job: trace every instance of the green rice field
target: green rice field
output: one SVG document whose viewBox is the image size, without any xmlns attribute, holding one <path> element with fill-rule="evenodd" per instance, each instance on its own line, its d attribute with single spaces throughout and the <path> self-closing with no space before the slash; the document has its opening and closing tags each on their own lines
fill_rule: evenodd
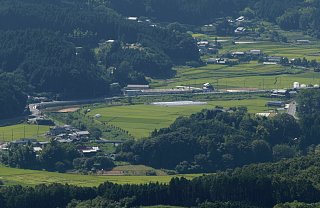
<svg viewBox="0 0 320 208">
<path fill-rule="evenodd" d="M 98 114 L 102 115 L 100 116 L 99 121 L 108 123 L 121 128 L 127 131 L 136 138 L 148 137 L 153 130 L 167 127 L 174 122 L 177 117 L 182 116 L 188 116 L 192 114 L 200 111 L 203 109 L 211 109 L 217 106 L 230 107 L 235 107 L 244 106 L 248 108 L 249 112 L 255 113 L 258 112 L 263 112 L 267 110 L 265 103 L 269 100 L 265 98 L 258 98 L 256 99 L 232 100 L 226 100 L 208 101 L 206 105 L 182 106 L 160 106 L 139 104 L 139 105 L 118 106 L 104 107 L 92 109 L 89 115 L 92 116 Z"/>
<path fill-rule="evenodd" d="M 234 88 L 249 88 L 268 89 L 291 88 L 294 81 L 304 84 L 320 84 L 320 73 L 314 72 L 313 69 L 294 68 L 277 65 L 264 65 L 255 61 L 230 67 L 223 65 L 208 65 L 203 67 L 195 68 L 180 67 L 176 68 L 176 77 L 165 80 L 152 80 L 151 86 L 155 88 L 173 88 L 180 85 L 187 86 L 200 87 L 207 82 L 211 83 L 217 88 L 223 89 Z M 266 37 L 254 39 L 247 39 L 244 37 L 235 40 L 231 37 L 217 37 L 223 47 L 218 54 L 224 54 L 230 52 L 242 51 L 243 52 L 254 49 L 258 49 L 270 56 L 281 56 L 291 58 L 301 58 L 305 57 L 309 60 L 316 60 L 320 63 L 320 42 L 299 32 L 289 32 L 280 30 L 278 27 L 264 21 L 263 26 L 268 28 L 269 30 L 276 31 L 288 38 L 288 43 L 276 42 L 272 42 Z M 214 41 L 216 37 L 203 34 L 193 34 L 193 37 L 205 40 Z M 297 39 L 306 39 L 311 41 L 311 44 L 296 44 Z M 203 57 L 204 61 L 208 58 L 217 56 L 215 55 L 207 55 Z M 233 40 L 236 44 L 232 44 Z"/>
<path fill-rule="evenodd" d="M 15 125 L 0 127 L 0 141 L 10 141 L 19 139 L 24 138 L 36 138 L 40 140 L 44 140 L 44 134 L 49 130 L 49 126 L 23 124 L 19 124 Z"/>
<path fill-rule="evenodd" d="M 309 70 L 297 69 L 292 69 L 288 67 L 284 67 L 279 65 L 265 65 L 254 62 L 250 62 L 250 63 L 238 65 L 231 67 L 224 65 L 215 65 L 211 64 L 203 67 L 195 68 L 189 68 L 183 67 L 175 69 L 177 73 L 174 78 L 165 80 L 153 80 L 150 86 L 157 88 L 173 88 L 177 86 L 188 86 L 201 87 L 203 84 L 208 82 L 212 84 L 217 88 L 221 89 L 240 88 L 274 89 L 289 88 L 293 86 L 293 82 L 299 82 L 305 84 L 311 84 L 315 85 L 320 83 L 320 73 L 314 72 Z"/>
<path fill-rule="evenodd" d="M 199 174 L 185 175 L 163 176 L 101 176 L 87 175 L 65 174 L 43 171 L 27 170 L 21 169 L 11 168 L 0 166 L 0 180 L 4 182 L 9 185 L 17 184 L 24 185 L 32 186 L 40 184 L 44 184 L 57 183 L 75 185 L 87 187 L 91 187 L 96 186 L 107 181 L 120 184 L 142 184 L 152 182 L 168 183 L 173 177 L 179 177 L 183 176 L 189 179 L 199 176 Z"/>
<path fill-rule="evenodd" d="M 233 52 L 236 51 L 248 51 L 253 49 L 257 49 L 262 50 L 263 54 L 267 54 L 270 56 L 279 56 L 288 57 L 289 59 L 296 58 L 301 58 L 305 57 L 309 60 L 313 60 L 314 59 L 318 61 L 320 61 L 320 50 L 319 45 L 320 43 L 317 41 L 312 42 L 314 43 L 308 44 L 285 43 L 284 43 L 265 41 L 251 41 L 254 43 L 242 44 L 234 44 L 236 45 L 229 44 L 225 44 L 225 46 L 221 52 L 219 53 L 223 53 L 231 51 Z"/>
</svg>

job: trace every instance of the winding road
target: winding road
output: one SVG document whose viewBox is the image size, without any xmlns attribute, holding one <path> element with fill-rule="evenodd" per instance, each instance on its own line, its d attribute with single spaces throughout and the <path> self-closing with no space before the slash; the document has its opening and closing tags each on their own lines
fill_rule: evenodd
<svg viewBox="0 0 320 208">
<path fill-rule="evenodd" d="M 297 119 L 296 115 L 296 111 L 297 107 L 296 101 L 292 101 L 289 105 L 289 108 L 287 110 L 287 114 L 291 115 L 295 118 Z"/>
</svg>

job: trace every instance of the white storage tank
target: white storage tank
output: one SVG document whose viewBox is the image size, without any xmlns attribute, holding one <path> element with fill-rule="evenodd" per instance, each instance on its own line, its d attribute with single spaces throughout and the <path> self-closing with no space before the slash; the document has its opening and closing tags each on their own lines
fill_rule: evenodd
<svg viewBox="0 0 320 208">
<path fill-rule="evenodd" d="M 317 83 L 315 86 L 314 84 L 314 88 L 319 88 L 319 85 Z"/>
<path fill-rule="evenodd" d="M 300 88 L 304 89 L 307 88 L 307 85 L 305 84 L 302 84 L 301 83 Z"/>
<path fill-rule="evenodd" d="M 296 89 L 300 88 L 300 83 L 298 82 L 294 82 L 293 84 L 293 88 Z"/>
</svg>

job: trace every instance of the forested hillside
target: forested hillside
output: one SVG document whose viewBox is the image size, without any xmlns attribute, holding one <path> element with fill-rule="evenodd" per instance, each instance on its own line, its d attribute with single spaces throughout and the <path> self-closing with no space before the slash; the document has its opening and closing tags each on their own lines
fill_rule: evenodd
<svg viewBox="0 0 320 208">
<path fill-rule="evenodd" d="M 23 82 L 24 81 L 18 80 L 22 78 L 21 77 L 6 73 L 2 73 L 1 75 L 0 73 L 0 107 L 1 109 L 0 114 L 0 118 L 4 118 L 12 116 L 16 116 L 21 115 L 24 111 L 25 105 L 26 107 L 27 96 L 22 92 L 25 86 Z"/>
<path fill-rule="evenodd" d="M 48 92 L 56 94 L 63 94 L 64 97 L 86 97 L 103 94 L 107 88 L 107 80 L 104 80 L 102 74 L 95 65 L 95 60 L 94 56 L 90 50 L 85 49 L 78 55 L 76 55 L 75 46 L 73 43 L 66 41 L 61 33 L 46 30 L 30 29 L 14 31 L 12 30 L 0 32 L 0 45 L 1 49 L 0 56 L 0 60 L 2 69 L 7 72 L 14 72 L 15 76 L 23 77 L 26 82 L 31 85 L 35 92 Z"/>
<path fill-rule="evenodd" d="M 308 90 L 310 91 L 305 91 L 299 95 L 299 101 L 298 110 L 300 119 L 301 127 L 304 136 L 303 139 L 303 146 L 307 146 L 313 144 L 319 144 L 320 142 L 320 93 L 315 90 Z"/>
<path fill-rule="evenodd" d="M 128 20 L 111 9 L 104 2 L 88 1 L 44 1 L 1 0 L 0 19 L 1 32 L 0 37 L 0 73 L 10 73 L 16 77 L 19 87 L 23 84 L 28 86 L 19 91 L 25 96 L 37 93 L 44 93 L 50 97 L 61 99 L 86 98 L 109 95 L 109 83 L 118 82 L 123 86 L 129 83 L 146 83 L 144 76 L 158 77 L 163 76 L 170 76 L 173 64 L 184 64 L 188 61 L 199 61 L 199 55 L 195 42 L 191 36 L 177 31 L 173 32 L 166 28 L 154 27 Z M 20 114 L 24 107 L 20 101 L 12 105 L 17 107 L 5 113 L 0 118 L 11 117 Z M 95 50 L 99 44 L 110 39 L 115 41 L 110 48 L 101 50 L 97 55 Z M 4 96 L 5 102 L 15 102 L 15 100 Z M 114 73 L 109 70 L 111 68 L 117 69 Z"/>
<path fill-rule="evenodd" d="M 314 35 L 319 37 L 320 25 L 319 27 L 320 9 L 320 1 L 318 0 L 309 1 L 299 0 L 285 0 L 281 1 L 277 0 L 226 0 L 222 1 L 218 0 L 164 0 L 160 1 L 156 0 L 143 0 L 139 1 L 131 0 L 110 0 L 111 6 L 120 12 L 126 15 L 132 15 L 152 17 L 160 21 L 174 22 L 175 21 L 187 24 L 206 24 L 214 22 L 216 18 L 236 17 L 240 15 L 244 15 L 250 18 L 262 18 L 279 24 L 284 29 L 301 29 Z"/>
<path fill-rule="evenodd" d="M 154 0 L 143 0 L 139 1 L 131 0 L 109 0 L 111 7 L 123 14 L 130 16 L 133 15 L 151 17 L 155 18 L 160 21 L 174 22 L 176 21 L 181 23 L 192 24 L 206 24 L 212 21 L 216 18 L 231 16 L 237 16 L 242 9 L 249 5 L 252 0 L 226 0 L 222 1 L 218 0 L 160 0 L 162 1 Z"/>
</svg>

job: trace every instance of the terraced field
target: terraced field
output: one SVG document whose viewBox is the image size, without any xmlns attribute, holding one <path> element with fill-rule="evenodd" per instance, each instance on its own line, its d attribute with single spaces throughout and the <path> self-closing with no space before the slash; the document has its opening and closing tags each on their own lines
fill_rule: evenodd
<svg viewBox="0 0 320 208">
<path fill-rule="evenodd" d="M 174 78 L 165 80 L 153 80 L 150 86 L 157 88 L 173 88 L 180 85 L 189 86 L 201 87 L 203 83 L 211 83 L 216 87 L 221 89 L 230 88 L 247 88 L 270 89 L 287 88 L 292 87 L 293 82 L 298 82 L 306 84 L 320 84 L 320 73 L 302 69 L 292 69 L 289 67 L 285 67 L 278 65 L 265 65 L 254 62 L 251 63 L 243 64 L 231 67 L 223 65 L 209 65 L 197 68 L 189 68 L 183 67 L 175 69 L 177 73 Z"/>
<path fill-rule="evenodd" d="M 265 41 L 257 41 L 257 42 L 250 44 L 225 44 L 223 50 L 222 49 L 220 53 L 224 53 L 230 51 L 247 51 L 253 49 L 259 49 L 263 51 L 263 53 L 267 54 L 271 56 L 281 56 L 291 58 L 301 58 L 305 57 L 309 60 L 313 60 L 314 59 L 318 61 L 320 61 L 320 56 L 319 51 L 320 53 L 319 42 L 317 41 L 311 42 L 311 44 L 304 44 L 288 43 L 284 43 Z"/>
</svg>

